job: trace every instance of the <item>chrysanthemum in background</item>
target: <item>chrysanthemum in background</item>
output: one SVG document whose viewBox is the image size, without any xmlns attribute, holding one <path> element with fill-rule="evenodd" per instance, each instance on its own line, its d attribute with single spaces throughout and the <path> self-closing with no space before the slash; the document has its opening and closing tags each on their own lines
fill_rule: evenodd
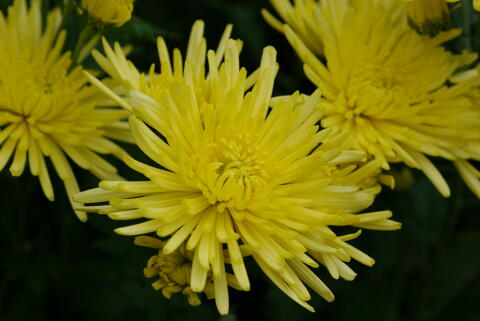
<svg viewBox="0 0 480 321">
<path fill-rule="evenodd" d="M 283 24 L 286 23 L 293 29 L 304 43 L 307 44 L 310 50 L 317 55 L 323 55 L 323 41 L 317 31 L 320 27 L 321 22 L 316 17 L 316 12 L 317 0 L 296 0 L 294 5 L 288 0 L 269 0 L 279 15 L 285 22 L 281 22 L 265 9 L 262 9 L 261 13 L 268 23 L 279 32 L 283 33 Z"/>
<path fill-rule="evenodd" d="M 84 9 L 91 18 L 98 21 L 103 24 L 110 24 L 114 25 L 118 27 L 128 22 L 131 18 L 134 6 L 134 0 L 81 0 L 81 8 Z"/>
<path fill-rule="evenodd" d="M 69 53 L 61 53 L 66 36 L 65 31 L 58 30 L 61 20 L 60 10 L 54 9 L 48 15 L 45 30 L 42 29 L 41 1 L 33 0 L 29 10 L 25 0 L 16 0 L 9 9 L 7 18 L 0 12 L 0 171 L 13 159 L 9 170 L 13 176 L 20 176 L 28 165 L 32 174 L 38 176 L 44 193 L 51 201 L 55 198 L 45 159 L 50 158 L 57 173 L 63 181 L 69 197 L 72 202 L 72 195 L 78 192 L 79 188 L 67 156 L 73 160 L 76 164 L 103 179 L 117 178 L 116 169 L 96 153 L 111 154 L 121 157 L 125 154 L 121 148 L 109 139 L 130 140 L 128 124 L 121 119 L 125 117 L 125 111 L 109 108 L 109 100 L 94 87 L 90 86 L 80 66 L 72 66 Z M 86 220 L 86 212 L 76 211 L 77 215 L 82 221 Z"/>
<path fill-rule="evenodd" d="M 367 152 L 373 159 L 379 159 L 386 170 L 391 162 L 403 162 L 409 166 L 422 170 L 444 196 L 450 196 L 450 189 L 441 174 L 426 156 L 441 157 L 454 162 L 465 181 L 476 195 L 480 197 L 479 173 L 468 160 L 480 160 L 480 110 L 469 96 L 478 91 L 479 79 L 475 69 L 461 73 L 472 77 L 458 76 L 456 72 L 474 62 L 478 55 L 465 53 L 458 56 L 444 49 L 442 44 L 458 36 L 461 30 L 450 30 L 432 38 L 419 35 L 408 27 L 405 19 L 406 11 L 402 3 L 397 1 L 379 0 L 364 1 L 356 0 L 323 0 L 312 9 L 317 20 L 317 37 L 323 40 L 325 63 L 315 55 L 290 26 L 284 25 L 284 31 L 289 41 L 303 61 L 305 74 L 320 89 L 324 96 L 321 108 L 324 113 L 321 123 L 323 127 L 329 129 L 326 141 L 342 139 L 346 147 Z"/>
<path fill-rule="evenodd" d="M 317 31 L 322 22 L 318 17 L 315 9 L 320 1 L 316 0 L 296 0 L 293 5 L 290 0 L 269 0 L 279 15 L 297 34 L 302 41 L 316 54 L 322 54 L 322 39 Z M 396 0 L 407 3 L 408 17 L 409 24 L 418 32 L 422 34 L 433 35 L 450 27 L 451 3 L 461 2 L 459 0 Z M 268 23 L 278 31 L 283 32 L 283 23 L 264 9 L 262 14 Z M 474 7 L 477 11 L 480 10 L 480 0 L 474 0 Z M 386 0 L 387 2 L 392 0 Z"/>
<path fill-rule="evenodd" d="M 192 260 L 189 281 L 183 277 L 176 285 L 186 285 L 194 292 L 206 291 L 211 279 L 217 307 L 221 314 L 228 314 L 229 304 L 227 282 L 244 291 L 251 289 L 243 257 L 250 254 L 270 279 L 285 293 L 305 308 L 314 311 L 306 302 L 310 297 L 306 284 L 329 302 L 335 297 L 311 269 L 323 264 L 334 278 L 354 279 L 355 273 L 344 263 L 354 259 L 371 267 L 373 259 L 347 243 L 361 232 L 337 236 L 330 226 L 351 226 L 370 229 L 393 230 L 400 228 L 400 223 L 389 220 L 390 210 L 356 215 L 373 202 L 372 191 L 359 186 L 381 167 L 377 160 L 360 167 L 351 164 L 364 159 L 364 153 L 343 151 L 340 137 L 328 144 L 320 143 L 332 130 L 318 131 L 320 92 L 306 98 L 298 94 L 274 100 L 274 108 L 270 109 L 272 92 L 277 71 L 276 52 L 272 47 L 265 47 L 259 69 L 249 76 L 239 61 L 241 42 L 229 39 L 229 27 L 216 51 L 207 51 L 201 21 L 194 24 L 184 65 L 179 50 L 174 51 L 173 67 L 163 40 L 159 40 L 161 71 L 157 76 L 152 69 L 149 75 L 139 74 L 119 49 L 115 52 L 106 44 L 107 57 L 96 55 L 98 61 L 113 78 L 120 79 L 132 90 L 122 98 L 92 78 L 106 93 L 133 112 L 130 122 L 137 145 L 157 164 L 147 165 L 126 156 L 125 162 L 133 169 L 145 175 L 145 181 L 101 181 L 99 188 L 80 193 L 75 197 L 78 202 L 101 203 L 84 209 L 105 214 L 113 219 L 126 220 L 144 218 L 144 222 L 120 228 L 115 232 L 125 235 L 139 235 L 155 232 L 166 241 L 157 243 L 162 252 L 149 263 L 147 274 L 162 272 L 163 255 L 189 252 L 188 258 Z M 161 280 L 158 286 L 165 287 L 167 280 Z M 174 286 L 170 292 L 184 290 Z M 231 268 L 235 283 L 228 275 Z M 204 64 L 208 60 L 208 75 Z"/>
</svg>

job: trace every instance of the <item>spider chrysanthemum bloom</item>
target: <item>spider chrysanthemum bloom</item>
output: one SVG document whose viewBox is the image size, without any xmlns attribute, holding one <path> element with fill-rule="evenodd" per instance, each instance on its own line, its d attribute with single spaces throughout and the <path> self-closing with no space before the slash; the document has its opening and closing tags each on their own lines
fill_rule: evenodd
<svg viewBox="0 0 480 321">
<path fill-rule="evenodd" d="M 94 19 L 99 21 L 104 24 L 112 24 L 116 26 L 120 26 L 128 22 L 131 18 L 134 6 L 134 0 L 81 0 L 81 7 L 87 11 L 88 15 Z"/>
<path fill-rule="evenodd" d="M 41 1 L 33 0 L 31 8 L 27 8 L 25 0 L 16 0 L 9 9 L 7 18 L 0 12 L 0 171 L 12 160 L 10 171 L 13 176 L 20 176 L 27 165 L 33 175 L 38 176 L 45 195 L 53 201 L 54 195 L 45 159 L 50 158 L 57 173 L 63 181 L 70 199 L 79 189 L 67 156 L 81 167 L 104 179 L 117 177 L 115 168 L 100 157 L 97 153 L 112 154 L 122 157 L 125 152 L 108 138 L 129 140 L 128 124 L 121 119 L 125 117 L 125 112 L 119 109 L 108 108 L 109 101 L 94 87 L 89 85 L 80 66 L 72 66 L 69 53 L 62 54 L 62 49 L 67 33 L 58 30 L 61 20 L 60 10 L 54 9 L 49 13 L 44 32 L 42 27 Z M 75 211 L 81 220 L 86 220 L 86 213 L 79 211 Z"/>
<path fill-rule="evenodd" d="M 182 55 L 179 49 L 175 48 L 173 51 L 172 65 L 170 65 L 170 58 L 166 44 L 163 38 L 159 37 L 157 41 L 158 50 L 161 61 L 161 72 L 157 74 L 153 63 L 148 74 L 143 73 L 138 70 L 134 64 L 127 60 L 125 55 L 120 45 L 116 42 L 113 50 L 105 39 L 103 39 L 103 45 L 105 50 L 106 56 L 95 50 L 91 53 L 97 62 L 117 83 L 122 84 L 127 100 L 129 91 L 145 94 L 155 99 L 159 99 L 164 90 L 170 87 L 173 82 L 184 82 L 184 68 Z M 196 92 L 207 94 L 210 90 L 209 84 L 205 77 L 205 71 L 206 41 L 203 37 L 204 25 L 202 21 L 196 21 L 193 26 L 185 59 L 188 63 L 189 67 L 193 72 L 191 85 L 194 86 Z M 228 25 L 225 29 L 215 53 L 215 57 L 210 57 L 217 66 L 221 63 L 226 47 L 226 43 L 230 38 L 232 29 L 232 25 Z M 131 107 L 126 102 L 95 78 L 87 74 L 92 83 L 103 89 L 110 97 L 127 110 L 131 110 Z M 243 45 L 238 40 L 238 46 Z"/>
<path fill-rule="evenodd" d="M 250 254 L 270 279 L 291 298 L 310 310 L 314 309 L 305 302 L 311 298 L 304 282 L 330 302 L 334 295 L 309 268 L 324 264 L 334 278 L 354 279 L 355 274 L 345 263 L 353 258 L 366 265 L 372 265 L 374 260 L 346 242 L 360 233 L 337 236 L 329 226 L 354 226 L 360 228 L 387 230 L 399 229 L 400 224 L 389 219 L 391 211 L 355 214 L 373 202 L 372 190 L 358 187 L 380 168 L 380 162 L 374 161 L 359 167 L 350 164 L 364 159 L 363 152 L 343 152 L 339 139 L 331 144 L 320 144 L 330 130 L 318 132 L 320 92 L 306 98 L 298 94 L 274 100 L 274 108 L 270 109 L 272 92 L 277 71 L 276 52 L 272 47 L 265 47 L 259 69 L 249 76 L 239 63 L 240 42 L 223 38 L 217 52 L 206 50 L 202 23 L 196 22 L 190 38 L 186 62 L 182 67 L 179 51 L 175 51 L 173 69 L 163 41 L 159 41 L 161 74 L 140 75 L 140 91 L 132 90 L 124 100 L 100 85 L 107 93 L 132 111 L 131 128 L 138 145 L 156 164 L 148 165 L 127 157 L 125 161 L 129 166 L 147 177 L 146 181 L 102 181 L 99 188 L 83 192 L 75 196 L 78 201 L 88 203 L 109 203 L 90 206 L 91 211 L 107 214 L 113 219 L 126 220 L 143 218 L 147 221 L 116 229 L 117 234 L 137 235 L 155 232 L 166 241 L 161 253 L 168 255 L 176 251 L 184 244 L 193 257 L 189 286 L 195 292 L 204 292 L 207 276 L 211 275 L 217 307 L 220 313 L 227 314 L 229 305 L 225 262 L 229 262 L 239 289 L 250 290 L 250 283 L 242 256 Z M 107 47 L 107 57 L 99 60 L 113 77 L 119 77 L 132 86 L 138 82 L 138 76 L 119 51 L 117 55 Z M 209 70 L 206 76 L 205 59 Z"/>
<path fill-rule="evenodd" d="M 323 40 L 326 64 L 309 49 L 291 27 L 285 26 L 284 31 L 289 41 L 303 61 L 306 75 L 323 93 L 322 109 L 325 113 L 321 123 L 324 128 L 330 129 L 327 139 L 335 140 L 341 135 L 348 148 L 367 152 L 373 158 L 381 160 L 385 169 L 389 168 L 389 162 L 403 162 L 409 166 L 422 170 L 445 197 L 450 195 L 449 187 L 440 173 L 426 156 L 441 157 L 454 162 L 465 181 L 476 195 L 480 196 L 479 172 L 467 161 L 480 159 L 480 111 L 469 97 L 477 89 L 478 75 L 474 81 L 469 77 L 459 77 L 455 72 L 466 67 L 476 59 L 476 54 L 455 55 L 440 46 L 459 35 L 461 30 L 450 30 L 432 38 L 419 35 L 408 26 L 404 19 L 406 13 L 403 5 L 396 1 L 373 0 L 369 1 L 323 0 L 314 8 L 316 17 L 321 23 L 316 31 Z M 477 74 L 473 69 L 464 74 Z"/>
</svg>

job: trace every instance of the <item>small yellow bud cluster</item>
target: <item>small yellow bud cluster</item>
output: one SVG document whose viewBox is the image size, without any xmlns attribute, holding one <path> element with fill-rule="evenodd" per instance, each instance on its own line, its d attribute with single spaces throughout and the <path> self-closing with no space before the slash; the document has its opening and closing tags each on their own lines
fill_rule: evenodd
<svg viewBox="0 0 480 321">
<path fill-rule="evenodd" d="M 161 292 L 165 298 L 170 299 L 173 294 L 180 292 L 186 296 L 189 304 L 193 306 L 201 305 L 201 301 L 198 294 L 191 289 L 190 284 L 190 279 L 193 259 L 191 251 L 187 251 L 184 245 L 180 246 L 176 251 L 170 254 L 165 254 L 162 252 L 166 242 L 160 240 L 152 237 L 144 236 L 135 238 L 135 244 L 142 246 L 155 248 L 159 249 L 158 254 L 151 257 L 148 261 L 147 266 L 144 270 L 145 277 L 149 278 L 158 277 L 159 279 L 152 284 L 154 289 Z M 204 292 L 209 299 L 213 298 L 213 283 L 207 279 L 207 283 Z"/>
</svg>

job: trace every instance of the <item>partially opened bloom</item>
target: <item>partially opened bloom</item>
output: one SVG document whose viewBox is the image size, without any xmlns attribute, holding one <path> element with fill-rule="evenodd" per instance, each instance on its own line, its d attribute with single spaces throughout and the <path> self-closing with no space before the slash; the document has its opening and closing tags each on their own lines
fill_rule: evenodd
<svg viewBox="0 0 480 321">
<path fill-rule="evenodd" d="M 480 160 L 480 110 L 470 96 L 478 90 L 478 74 L 474 69 L 455 74 L 459 69 L 466 68 L 476 59 L 477 55 L 467 53 L 456 55 L 444 49 L 441 45 L 459 35 L 461 30 L 450 30 L 432 38 L 419 35 L 409 28 L 405 20 L 406 11 L 403 5 L 396 1 L 324 0 L 314 8 L 318 25 L 317 34 L 323 41 L 325 62 L 314 54 L 289 25 L 284 27 L 285 34 L 305 64 L 304 69 L 307 76 L 322 92 L 324 96 L 321 108 L 325 114 L 320 124 L 329 130 L 327 140 L 336 141 L 340 136 L 348 148 L 367 152 L 371 158 L 380 160 L 386 170 L 391 162 L 403 162 L 409 166 L 422 170 L 444 196 L 450 196 L 450 189 L 440 173 L 427 156 L 441 157 L 454 162 L 465 181 L 476 195 L 480 196 L 479 172 L 470 164 L 468 160 Z"/>
<path fill-rule="evenodd" d="M 179 246 L 175 251 L 167 253 L 163 252 L 167 242 L 148 236 L 139 236 L 135 238 L 135 244 L 140 246 L 154 248 L 159 252 L 148 260 L 147 265 L 144 269 L 144 275 L 148 278 L 159 278 L 152 283 L 154 289 L 161 292 L 165 298 L 170 299 L 174 293 L 181 293 L 186 296 L 190 305 L 196 306 L 201 304 L 201 297 L 198 292 L 194 292 L 190 286 L 192 266 L 194 252 L 186 249 L 185 243 Z M 202 292 L 210 299 L 215 298 L 214 284 L 212 279 L 212 275 L 210 272 L 206 278 L 205 285 Z M 230 273 L 226 273 L 227 285 L 241 290 L 234 276 Z"/>
<path fill-rule="evenodd" d="M 461 1 L 459 0 L 401 0 L 407 2 L 408 2 L 408 15 L 412 26 L 418 31 L 423 34 L 435 34 L 439 31 L 446 28 L 450 22 L 450 8 L 448 3 L 456 3 Z M 480 10 L 480 0 L 474 0 L 473 6 L 476 10 Z"/>
<path fill-rule="evenodd" d="M 15 0 L 13 6 L 9 8 L 7 18 L 0 12 L 0 171 L 12 160 L 9 171 L 15 176 L 20 176 L 28 165 L 32 174 L 38 176 L 44 193 L 51 201 L 55 197 L 45 159 L 50 158 L 57 173 L 63 181 L 69 197 L 79 191 L 78 185 L 67 157 L 71 158 L 76 164 L 103 179 L 116 178 L 116 169 L 96 153 L 113 154 L 121 158 L 125 152 L 108 138 L 129 140 L 128 123 L 120 121 L 126 116 L 123 110 L 108 108 L 109 102 L 95 87 L 89 86 L 80 66 L 72 66 L 69 53 L 61 53 L 66 36 L 66 32 L 58 30 L 61 20 L 60 10 L 54 9 L 49 13 L 44 32 L 42 26 L 41 1 L 32 0 L 32 7 L 28 9 L 25 0 Z M 78 217 L 82 220 L 86 220 L 86 213 L 77 210 Z"/>
<path fill-rule="evenodd" d="M 310 269 L 324 264 L 334 278 L 354 279 L 355 274 L 345 263 L 353 259 L 370 266 L 374 260 L 346 242 L 360 233 L 337 236 L 330 226 L 354 226 L 360 228 L 387 230 L 399 229 L 400 224 L 388 219 L 392 214 L 388 211 L 354 214 L 372 204 L 375 187 L 361 188 L 362 184 L 378 171 L 381 162 L 373 161 L 359 167 L 351 163 L 364 160 L 364 153 L 343 151 L 340 138 L 329 144 L 320 143 L 330 130 L 318 132 L 320 92 L 308 97 L 297 94 L 276 99 L 271 110 L 271 96 L 278 67 L 274 47 L 265 47 L 259 69 L 248 77 L 245 69 L 240 67 L 239 56 L 241 43 L 224 36 L 217 51 L 206 51 L 202 22 L 197 22 L 193 28 L 184 66 L 178 50 L 174 54 L 173 68 L 163 41 L 159 41 L 161 74 L 138 75 L 118 50 L 117 54 L 106 46 L 107 57 L 96 56 L 111 76 L 120 78 L 133 89 L 122 98 L 97 82 L 107 93 L 133 112 L 130 122 L 137 145 L 155 162 L 152 166 L 126 157 L 125 162 L 133 169 L 145 175 L 145 181 L 102 181 L 99 188 L 80 193 L 75 197 L 79 202 L 108 204 L 92 205 L 89 210 L 106 214 L 112 219 L 125 220 L 144 218 L 144 222 L 116 229 L 117 234 L 137 235 L 155 232 L 166 241 L 159 246 L 165 256 L 185 247 L 192 260 L 189 288 L 195 292 L 204 292 L 211 277 L 217 308 L 221 314 L 228 313 L 228 272 L 231 267 L 238 289 L 248 291 L 250 284 L 243 257 L 250 254 L 268 277 L 291 298 L 309 310 L 314 309 L 306 303 L 310 295 L 304 283 L 330 302 L 334 296 L 326 286 Z M 205 59 L 209 72 L 205 74 Z"/>
<path fill-rule="evenodd" d="M 104 24 L 112 24 L 118 26 L 120 26 L 129 21 L 131 18 L 134 6 L 134 0 L 81 0 L 81 7 L 94 19 Z"/>
</svg>

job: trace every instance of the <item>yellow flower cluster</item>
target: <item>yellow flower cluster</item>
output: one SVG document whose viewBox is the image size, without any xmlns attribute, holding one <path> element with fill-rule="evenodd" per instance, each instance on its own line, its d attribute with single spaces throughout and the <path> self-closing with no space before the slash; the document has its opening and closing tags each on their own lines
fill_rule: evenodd
<svg viewBox="0 0 480 321">
<path fill-rule="evenodd" d="M 99 188 L 83 192 L 76 196 L 77 202 L 109 204 L 93 205 L 84 209 L 105 214 L 113 219 L 126 220 L 142 218 L 144 222 L 116 229 L 118 234 L 137 235 L 154 232 L 167 240 L 160 255 L 154 261 L 177 252 L 190 251 L 191 276 L 178 284 L 187 284 L 195 292 L 206 292 L 208 277 L 212 278 L 215 301 L 220 314 L 228 313 L 228 301 L 226 261 L 232 266 L 234 282 L 240 290 L 249 291 L 250 283 L 243 257 L 250 254 L 270 279 L 291 298 L 309 310 L 314 310 L 306 301 L 311 298 L 304 283 L 327 300 L 333 300 L 333 295 L 326 286 L 310 269 L 324 264 L 334 278 L 354 279 L 355 274 L 345 263 L 353 259 L 370 266 L 375 261 L 346 242 L 357 237 L 360 233 L 338 236 L 329 226 L 352 226 L 360 228 L 384 230 L 398 229 L 400 224 L 388 219 L 391 215 L 389 211 L 355 214 L 370 205 L 379 186 L 361 187 L 362 183 L 378 172 L 381 162 L 373 161 L 357 166 L 365 157 L 363 152 L 343 151 L 340 138 L 328 144 L 321 143 L 331 130 L 319 131 L 316 124 L 321 116 L 319 105 L 321 98 L 320 91 L 308 97 L 297 94 L 270 100 L 277 71 L 276 52 L 272 47 L 265 48 L 259 69 L 248 76 L 246 70 L 240 67 L 239 57 L 241 42 L 229 39 L 231 27 L 227 28 L 216 51 L 206 49 L 202 22 L 198 21 L 193 27 L 184 64 L 179 50 L 174 51 L 173 66 L 162 37 L 157 41 L 162 70 L 157 75 L 152 68 L 149 74 L 140 73 L 125 57 L 117 44 L 115 51 L 105 42 L 106 56 L 94 53 L 96 60 L 114 80 L 122 81 L 129 90 L 125 97 L 120 97 L 91 76 L 92 82 L 131 112 L 130 123 L 137 144 L 157 165 L 151 166 L 126 157 L 125 162 L 133 169 L 143 174 L 148 180 L 134 182 L 118 181 L 102 181 Z M 161 264 L 149 262 L 149 266 L 157 273 Z M 168 282 L 162 279 L 158 286 L 164 288 Z M 174 286 L 172 291 L 180 291 L 183 286 Z M 205 61 L 209 64 L 206 74 Z"/>
</svg>

